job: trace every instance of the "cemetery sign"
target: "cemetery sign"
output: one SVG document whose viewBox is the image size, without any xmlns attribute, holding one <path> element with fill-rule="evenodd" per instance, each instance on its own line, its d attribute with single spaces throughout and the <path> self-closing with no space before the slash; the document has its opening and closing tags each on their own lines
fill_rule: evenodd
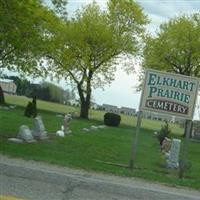
<svg viewBox="0 0 200 200">
<path fill-rule="evenodd" d="M 199 81 L 197 78 L 185 76 L 182 75 L 163 72 L 148 69 L 146 72 L 145 80 L 140 105 L 140 111 L 147 111 L 160 112 L 180 117 L 187 119 L 192 119 L 195 107 L 196 100 L 199 86 Z"/>
</svg>

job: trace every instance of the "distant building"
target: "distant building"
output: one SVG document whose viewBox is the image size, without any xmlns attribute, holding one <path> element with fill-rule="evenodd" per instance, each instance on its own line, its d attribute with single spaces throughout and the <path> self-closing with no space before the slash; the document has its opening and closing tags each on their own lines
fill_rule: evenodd
<svg viewBox="0 0 200 200">
<path fill-rule="evenodd" d="M 90 108 L 96 110 L 100 109 L 100 105 L 99 105 L 96 103 L 91 101 L 90 104 Z"/>
<path fill-rule="evenodd" d="M 69 105 L 74 106 L 80 106 L 80 101 L 75 99 L 71 100 L 68 101 Z"/>
<path fill-rule="evenodd" d="M 145 112 L 143 112 L 143 117 L 147 119 L 162 121 L 166 121 L 172 123 L 182 122 L 184 120 L 182 119 L 174 116 L 163 114 L 158 113 L 147 111 Z"/>
<path fill-rule="evenodd" d="M 16 94 L 16 91 L 17 87 L 14 82 L 13 80 L 7 79 L 0 79 L 0 84 L 4 93 L 12 94 Z"/>
<path fill-rule="evenodd" d="M 117 106 L 115 106 L 107 104 L 103 104 L 102 107 L 104 111 L 105 109 L 105 112 L 116 113 L 116 114 L 120 113 L 120 111 Z"/>
<path fill-rule="evenodd" d="M 127 107 L 121 107 L 120 109 L 120 113 L 123 114 L 132 116 L 136 115 L 136 109 L 131 108 Z"/>
<path fill-rule="evenodd" d="M 118 114 L 122 114 L 132 116 L 136 115 L 136 109 L 131 108 L 127 107 L 123 107 L 119 108 L 116 106 L 107 104 L 103 104 L 102 107 L 105 112 L 115 113 Z"/>
</svg>

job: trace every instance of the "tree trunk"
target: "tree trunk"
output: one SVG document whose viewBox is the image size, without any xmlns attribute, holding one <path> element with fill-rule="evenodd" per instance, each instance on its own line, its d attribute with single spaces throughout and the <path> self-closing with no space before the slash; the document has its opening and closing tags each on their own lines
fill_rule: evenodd
<svg viewBox="0 0 200 200">
<path fill-rule="evenodd" d="M 4 105 L 5 104 L 5 100 L 3 91 L 1 87 L 1 84 L 0 86 L 0 105 Z"/>
<path fill-rule="evenodd" d="M 82 102 L 81 103 L 80 118 L 88 119 L 89 112 L 89 108 L 90 106 L 89 102 L 85 101 L 84 101 Z"/>
<path fill-rule="evenodd" d="M 80 99 L 81 104 L 80 113 L 80 118 L 88 119 L 90 104 L 90 100 L 91 92 L 87 93 L 85 98 L 84 96 L 84 92 L 81 86 L 82 85 L 79 85 L 77 86 Z"/>
<path fill-rule="evenodd" d="M 91 91 L 91 81 L 92 73 L 93 72 L 89 73 L 89 76 L 87 82 L 86 90 L 86 94 L 84 97 L 84 92 L 82 88 L 82 85 L 78 84 L 77 86 L 80 99 L 81 103 L 80 116 L 80 118 L 88 119 L 89 111 L 90 107 L 91 93 L 92 89 Z"/>
</svg>

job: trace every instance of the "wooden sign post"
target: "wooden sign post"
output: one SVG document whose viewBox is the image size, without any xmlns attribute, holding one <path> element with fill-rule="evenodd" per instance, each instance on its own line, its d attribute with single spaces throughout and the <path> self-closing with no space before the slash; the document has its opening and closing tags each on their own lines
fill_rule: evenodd
<svg viewBox="0 0 200 200">
<path fill-rule="evenodd" d="M 142 111 L 139 111 L 138 114 L 137 119 L 137 123 L 136 127 L 135 136 L 133 140 L 131 152 L 131 156 L 129 166 L 132 171 L 134 167 L 135 157 L 136 159 L 136 154 L 138 142 L 138 137 L 140 130 L 142 119 Z"/>
</svg>

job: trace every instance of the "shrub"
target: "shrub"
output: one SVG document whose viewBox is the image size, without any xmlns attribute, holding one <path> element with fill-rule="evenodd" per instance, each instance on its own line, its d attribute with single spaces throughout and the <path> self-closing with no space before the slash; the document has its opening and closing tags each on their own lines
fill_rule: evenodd
<svg viewBox="0 0 200 200">
<path fill-rule="evenodd" d="M 27 117 L 31 117 L 32 115 L 32 111 L 33 105 L 32 107 L 32 102 L 28 102 L 28 103 L 25 110 L 24 115 Z"/>
<path fill-rule="evenodd" d="M 35 96 L 32 101 L 32 116 L 35 118 L 37 115 L 37 107 L 36 100 L 36 96 Z"/>
<path fill-rule="evenodd" d="M 28 102 L 27 106 L 25 110 L 24 115 L 28 117 L 36 117 L 37 115 L 36 99 L 36 98 L 35 96 L 32 101 L 33 102 Z"/>
<path fill-rule="evenodd" d="M 104 124 L 108 126 L 119 126 L 121 120 L 121 116 L 117 114 L 111 113 L 106 113 L 104 116 Z"/>
<path fill-rule="evenodd" d="M 171 131 L 169 128 L 169 125 L 167 121 L 165 121 L 165 125 L 163 125 L 157 135 L 157 137 L 160 143 L 161 146 L 162 144 L 162 143 L 166 136 L 167 137 L 168 137 Z"/>
</svg>

